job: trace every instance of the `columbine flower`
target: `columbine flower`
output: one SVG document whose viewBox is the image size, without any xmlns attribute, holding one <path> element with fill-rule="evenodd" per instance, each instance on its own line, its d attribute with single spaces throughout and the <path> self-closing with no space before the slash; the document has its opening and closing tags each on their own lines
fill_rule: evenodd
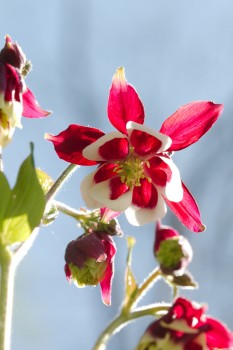
<svg viewBox="0 0 233 350">
<path fill-rule="evenodd" d="M 84 287 L 88 285 L 94 286 L 100 284 L 103 303 L 110 305 L 111 303 L 111 287 L 114 269 L 113 265 L 116 248 L 112 238 L 105 233 L 97 232 L 92 232 L 83 235 L 72 241 L 68 245 L 66 249 L 65 258 L 66 263 L 65 268 L 66 277 L 70 282 L 71 280 L 79 287 Z"/>
<path fill-rule="evenodd" d="M 178 298 L 165 316 L 154 322 L 148 327 L 135 350 L 159 350 L 202 350 L 229 349 L 233 344 L 233 335 L 222 323 L 204 314 L 205 310 L 205 307 L 197 305 L 183 298 Z"/>
<path fill-rule="evenodd" d="M 154 249 L 154 254 L 160 264 L 160 267 L 163 273 L 168 274 L 174 274 L 178 275 L 182 274 L 192 259 L 193 254 L 191 245 L 186 238 L 181 235 L 173 228 L 168 226 L 162 225 L 158 222 L 156 226 L 155 238 Z"/>
<path fill-rule="evenodd" d="M 52 142 L 59 157 L 69 162 L 81 165 L 99 165 L 97 169 L 85 178 L 81 185 L 81 192 L 87 206 L 91 208 L 107 207 L 112 210 L 118 212 L 125 211 L 128 220 L 135 225 L 140 225 L 161 219 L 166 213 L 166 203 L 184 224 L 193 231 L 202 231 L 204 227 L 201 222 L 199 210 L 192 196 L 185 186 L 181 181 L 179 171 L 171 159 L 172 152 L 182 149 L 192 144 L 205 134 L 217 119 L 221 113 L 223 106 L 204 101 L 190 103 L 180 108 L 164 122 L 159 132 L 144 126 L 144 108 L 134 88 L 126 82 L 123 68 L 119 68 L 113 78 L 108 103 L 108 117 L 113 126 L 118 130 L 105 135 L 102 131 L 94 128 L 77 125 L 71 125 L 65 130 L 56 136 L 46 134 L 46 138 Z"/>
<path fill-rule="evenodd" d="M 24 77 L 29 70 L 29 64 L 21 48 L 15 43 L 13 43 L 10 37 L 6 35 L 6 40 L 5 47 L 0 52 L 0 146 L 4 147 L 9 143 L 16 127 L 21 128 L 21 116 L 32 118 L 46 117 L 50 113 L 41 109 L 32 93 L 26 86 L 24 79 Z"/>
</svg>

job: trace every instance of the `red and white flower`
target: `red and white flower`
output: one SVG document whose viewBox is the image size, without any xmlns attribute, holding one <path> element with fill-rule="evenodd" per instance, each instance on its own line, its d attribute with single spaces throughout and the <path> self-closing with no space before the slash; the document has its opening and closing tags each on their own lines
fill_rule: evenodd
<svg viewBox="0 0 233 350">
<path fill-rule="evenodd" d="M 24 78 L 29 68 L 29 64 L 21 48 L 15 43 L 13 43 L 10 37 L 6 35 L 6 42 L 4 47 L 0 52 L 0 146 L 3 147 L 7 145 L 10 141 L 14 132 L 15 127 L 22 128 L 21 121 L 21 117 L 36 118 L 44 117 L 50 114 L 50 113 L 40 108 L 32 92 L 27 87 L 25 83 Z"/>
<path fill-rule="evenodd" d="M 117 212 L 125 211 L 128 221 L 135 225 L 141 225 L 161 219 L 166 213 L 166 203 L 183 224 L 193 231 L 202 231 L 204 227 L 201 222 L 200 215 L 197 205 L 191 194 L 181 181 L 179 171 L 171 159 L 172 152 L 182 149 L 194 143 L 207 132 L 220 115 L 224 106 L 206 101 L 192 102 L 180 108 L 164 122 L 159 132 L 143 125 L 144 121 L 144 109 L 141 101 L 135 89 L 126 81 L 123 68 L 119 68 L 114 75 L 108 102 L 108 118 L 117 131 L 106 134 L 98 129 L 73 124 L 56 136 L 46 134 L 46 138 L 53 142 L 56 152 L 60 158 L 72 163 L 82 165 L 98 165 L 97 169 L 86 177 L 81 184 L 81 192 L 88 208 L 97 208 L 106 207 Z"/>
<path fill-rule="evenodd" d="M 138 345 L 135 350 L 147 350 L 151 349 L 172 350 L 203 350 L 226 349 L 230 349 L 233 345 L 233 335 L 222 323 L 215 319 L 206 315 L 205 314 L 206 308 L 183 298 L 178 298 L 168 312 L 168 313 L 150 325 L 140 340 Z"/>
</svg>

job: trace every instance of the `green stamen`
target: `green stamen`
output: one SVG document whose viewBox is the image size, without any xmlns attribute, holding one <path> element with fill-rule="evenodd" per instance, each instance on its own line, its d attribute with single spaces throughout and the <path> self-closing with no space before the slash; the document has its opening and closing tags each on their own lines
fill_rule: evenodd
<svg viewBox="0 0 233 350">
<path fill-rule="evenodd" d="M 123 184 L 124 183 L 131 189 L 135 186 L 141 186 L 140 180 L 146 178 L 151 183 L 151 179 L 145 175 L 145 171 L 144 166 L 145 164 L 148 168 L 150 165 L 148 161 L 144 161 L 137 156 L 134 152 L 134 149 L 131 145 L 129 154 L 127 157 L 124 161 L 118 161 L 117 164 L 116 168 L 114 170 L 120 177 L 120 178 Z"/>
</svg>

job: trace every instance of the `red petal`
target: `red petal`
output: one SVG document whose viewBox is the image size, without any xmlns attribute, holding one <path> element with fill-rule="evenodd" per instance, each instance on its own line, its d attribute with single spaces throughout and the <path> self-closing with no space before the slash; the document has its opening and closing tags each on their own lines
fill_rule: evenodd
<svg viewBox="0 0 233 350">
<path fill-rule="evenodd" d="M 141 186 L 135 186 L 133 190 L 133 194 L 132 203 L 137 206 L 141 208 L 155 208 L 157 204 L 158 200 L 158 194 L 156 189 L 152 183 L 145 179 L 141 179 L 140 184 L 141 182 Z"/>
<path fill-rule="evenodd" d="M 172 202 L 164 198 L 167 204 L 174 213 L 178 218 L 186 227 L 195 232 L 201 232 L 205 230 L 205 226 L 202 224 L 199 210 L 194 198 L 193 198 L 191 194 L 183 183 L 182 182 L 183 192 L 183 199 L 179 202 L 178 203 Z"/>
<path fill-rule="evenodd" d="M 0 62 L 0 92 L 4 92 L 4 100 L 8 102 L 12 102 L 10 101 L 15 100 L 21 103 L 21 95 L 22 85 L 20 79 L 20 77 L 16 69 L 10 65 Z"/>
<path fill-rule="evenodd" d="M 128 121 L 133 121 L 143 125 L 144 119 L 144 109 L 142 104 L 136 91 L 132 86 L 128 84 L 125 78 L 124 69 L 120 67 L 116 72 L 113 78 L 112 85 L 110 89 L 108 104 L 108 117 L 113 126 L 122 133 L 127 134 L 126 125 Z"/>
<path fill-rule="evenodd" d="M 99 147 L 99 154 L 106 160 L 119 160 L 123 159 L 128 155 L 129 151 L 129 144 L 128 139 L 124 137 L 125 138 L 115 138 L 111 140 L 106 142 L 106 143 Z"/>
<path fill-rule="evenodd" d="M 218 321 L 212 318 L 207 318 L 207 324 L 210 325 L 211 329 L 206 333 L 207 339 L 207 344 L 210 349 L 214 348 L 227 349 L 228 349 L 233 346 L 233 334 L 222 324 Z"/>
<path fill-rule="evenodd" d="M 105 273 L 104 278 L 100 283 L 102 300 L 103 300 L 104 304 L 109 305 L 111 305 L 111 289 L 113 273 L 113 267 L 111 263 L 107 266 Z"/>
<path fill-rule="evenodd" d="M 130 141 L 136 153 L 141 156 L 147 155 L 152 153 L 156 153 L 160 148 L 162 144 L 162 142 L 154 136 L 140 130 L 133 130 L 130 136 Z"/>
<path fill-rule="evenodd" d="M 146 164 L 146 170 L 153 183 L 159 186 L 165 186 L 167 182 L 169 182 L 171 180 L 172 172 L 168 164 L 163 161 L 162 158 L 158 157 L 154 157 L 148 160 L 149 164 L 149 168 Z"/>
<path fill-rule="evenodd" d="M 129 187 L 124 183 L 123 184 L 119 176 L 110 180 L 111 193 L 110 198 L 112 200 L 114 200 L 118 198 L 122 195 L 128 191 L 129 191 Z"/>
<path fill-rule="evenodd" d="M 94 176 L 94 181 L 97 183 L 104 181 L 117 176 L 116 171 L 113 170 L 116 169 L 116 164 L 108 163 L 104 163 L 106 164 L 101 165 L 97 170 Z"/>
<path fill-rule="evenodd" d="M 175 151 L 183 149 L 196 142 L 209 130 L 216 121 L 220 115 L 223 109 L 223 104 L 214 104 L 213 102 L 205 101 L 198 101 L 196 102 L 192 102 L 179 108 L 175 113 L 165 120 L 160 130 L 160 132 L 165 134 L 172 139 L 172 144 L 169 149 L 169 151 Z"/>
<path fill-rule="evenodd" d="M 73 124 L 56 136 L 48 134 L 44 135 L 46 139 L 53 142 L 55 150 L 58 156 L 62 159 L 66 161 L 74 164 L 83 165 L 93 165 L 99 162 L 91 161 L 83 157 L 82 153 L 83 149 L 93 142 L 105 134 L 100 130 L 93 128 Z"/>
<path fill-rule="evenodd" d="M 68 264 L 66 263 L 64 267 L 64 269 L 67 281 L 70 283 L 71 283 L 72 279 L 72 274 Z"/>
<path fill-rule="evenodd" d="M 35 97 L 31 91 L 27 88 L 27 90 L 23 93 L 22 97 L 23 101 L 23 111 L 22 115 L 25 117 L 30 118 L 39 118 L 48 116 L 51 112 L 43 110 L 39 105 Z"/>
<path fill-rule="evenodd" d="M 107 305 L 111 305 L 111 292 L 112 280 L 114 273 L 114 257 L 116 252 L 116 248 L 112 238 L 104 234 L 105 239 L 103 241 L 104 247 L 105 245 L 106 252 L 108 259 L 108 265 L 105 272 L 103 280 L 100 282 L 101 292 L 103 302 Z"/>
</svg>

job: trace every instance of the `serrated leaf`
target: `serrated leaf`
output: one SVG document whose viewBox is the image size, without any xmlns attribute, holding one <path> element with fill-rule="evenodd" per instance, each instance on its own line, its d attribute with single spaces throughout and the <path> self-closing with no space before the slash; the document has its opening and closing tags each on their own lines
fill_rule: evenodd
<svg viewBox="0 0 233 350">
<path fill-rule="evenodd" d="M 1 237 L 2 237 L 2 243 L 6 245 L 10 245 L 17 242 L 23 242 L 29 237 L 35 227 L 39 225 L 45 208 L 45 200 L 43 191 L 37 177 L 34 165 L 33 156 L 31 153 L 22 164 L 19 171 L 16 183 L 11 193 L 8 204 L 3 216 L 3 221 Z"/>
<path fill-rule="evenodd" d="M 174 284 L 179 287 L 184 288 L 198 288 L 198 286 L 197 282 L 196 282 L 191 274 L 186 272 L 182 275 L 178 276 L 174 275 L 170 275 L 166 277 L 167 281 L 170 283 Z"/>
</svg>

